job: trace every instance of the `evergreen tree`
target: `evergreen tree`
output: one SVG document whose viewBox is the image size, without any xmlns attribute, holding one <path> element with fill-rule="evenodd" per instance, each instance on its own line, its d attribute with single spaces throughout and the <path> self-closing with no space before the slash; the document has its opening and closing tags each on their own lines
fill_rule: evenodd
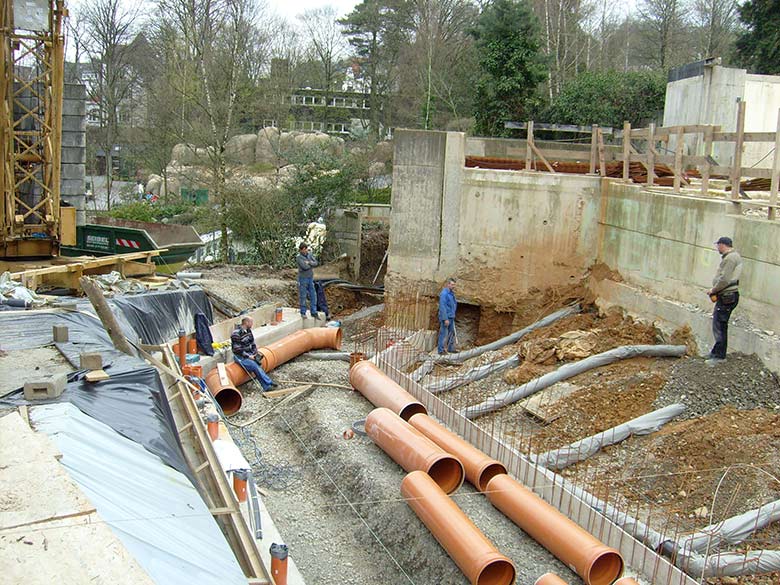
<svg viewBox="0 0 780 585">
<path fill-rule="evenodd" d="M 740 34 L 736 44 L 738 57 L 744 66 L 754 73 L 767 74 L 780 74 L 780 0 L 747 0 L 739 9 L 739 16 L 746 30 Z"/>
<path fill-rule="evenodd" d="M 525 0 L 495 0 L 485 7 L 478 20 L 474 32 L 480 69 L 480 77 L 477 83 L 475 107 L 476 130 L 479 134 L 496 136 L 505 134 L 504 122 L 523 120 L 527 117 L 535 101 L 538 86 L 546 77 L 546 66 L 540 49 L 539 28 L 536 18 Z"/>
</svg>

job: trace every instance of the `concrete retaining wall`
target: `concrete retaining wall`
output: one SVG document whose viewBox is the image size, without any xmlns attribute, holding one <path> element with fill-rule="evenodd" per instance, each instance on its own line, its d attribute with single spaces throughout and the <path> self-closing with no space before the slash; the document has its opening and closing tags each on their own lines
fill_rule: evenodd
<svg viewBox="0 0 780 585">
<path fill-rule="evenodd" d="M 721 235 L 731 235 L 744 259 L 741 302 L 732 322 L 731 350 L 759 354 L 775 371 L 780 371 L 776 333 L 780 328 L 780 223 L 734 214 L 731 202 L 668 193 L 591 176 L 471 169 L 463 167 L 466 140 L 463 134 L 398 130 L 396 144 L 388 276 L 386 280 L 389 302 L 410 292 L 434 296 L 448 275 L 459 278 L 459 297 L 466 302 L 510 312 L 516 299 L 531 289 L 576 282 L 594 263 L 602 263 L 620 274 L 623 282 L 607 280 L 592 283 L 603 304 L 619 304 L 634 314 L 656 320 L 665 330 L 690 325 L 702 351 L 709 349 L 711 304 L 706 294 L 720 259 L 712 243 Z"/>
</svg>

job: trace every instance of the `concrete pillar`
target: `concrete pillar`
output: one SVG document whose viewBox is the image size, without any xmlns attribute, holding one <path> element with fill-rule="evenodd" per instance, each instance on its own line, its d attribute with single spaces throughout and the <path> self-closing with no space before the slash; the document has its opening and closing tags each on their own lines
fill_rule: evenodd
<svg viewBox="0 0 780 585">
<path fill-rule="evenodd" d="M 76 220 L 78 225 L 86 224 L 85 207 L 86 118 L 86 88 L 83 84 L 67 83 L 64 85 L 63 104 L 63 125 L 61 155 L 61 197 L 63 201 L 77 208 Z"/>
<path fill-rule="evenodd" d="M 463 178 L 465 159 L 465 134 L 460 132 L 447 132 L 444 156 L 443 183 L 442 188 L 440 249 L 437 276 L 437 280 L 442 280 L 455 274 L 458 266 L 459 244 L 460 198 Z"/>
</svg>

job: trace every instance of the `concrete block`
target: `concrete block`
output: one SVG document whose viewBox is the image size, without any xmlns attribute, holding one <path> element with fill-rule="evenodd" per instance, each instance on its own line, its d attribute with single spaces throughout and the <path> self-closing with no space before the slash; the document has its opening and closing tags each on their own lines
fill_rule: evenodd
<svg viewBox="0 0 780 585">
<path fill-rule="evenodd" d="M 80 147 L 85 148 L 86 144 L 86 133 L 82 129 L 77 131 L 63 131 L 62 136 L 62 147 Z"/>
<path fill-rule="evenodd" d="M 80 369 L 94 370 L 98 370 L 102 369 L 103 365 L 102 358 L 101 354 L 96 352 L 86 352 L 80 354 L 79 358 L 80 362 Z"/>
<path fill-rule="evenodd" d="M 78 99 L 82 100 L 86 100 L 86 86 L 82 84 L 65 83 L 63 86 L 63 96 L 65 100 Z"/>
<path fill-rule="evenodd" d="M 86 190 L 84 178 L 79 179 L 61 179 L 61 191 L 70 194 L 84 194 Z"/>
<path fill-rule="evenodd" d="M 67 375 L 63 373 L 46 376 L 42 376 L 40 380 L 26 382 L 23 389 L 23 393 L 26 400 L 34 401 L 35 400 L 44 400 L 56 398 L 62 394 L 67 382 Z"/>
<path fill-rule="evenodd" d="M 61 164 L 61 176 L 63 180 L 77 180 L 85 178 L 85 164 Z"/>
<path fill-rule="evenodd" d="M 69 331 L 67 326 L 61 325 L 53 325 L 53 338 L 54 342 L 67 342 L 69 339 Z"/>
<path fill-rule="evenodd" d="M 80 131 L 85 132 L 86 128 L 86 119 L 84 116 L 76 115 L 72 116 L 64 115 L 62 117 L 62 126 L 63 132 L 66 131 L 70 132 L 74 131 L 78 132 Z"/>
<path fill-rule="evenodd" d="M 66 164 L 84 164 L 86 159 L 86 148 L 79 146 L 63 146 L 61 149 L 61 163 Z"/>
<path fill-rule="evenodd" d="M 82 99 L 83 100 L 73 99 L 63 99 L 63 115 L 80 116 L 86 116 L 86 101 Z"/>
</svg>

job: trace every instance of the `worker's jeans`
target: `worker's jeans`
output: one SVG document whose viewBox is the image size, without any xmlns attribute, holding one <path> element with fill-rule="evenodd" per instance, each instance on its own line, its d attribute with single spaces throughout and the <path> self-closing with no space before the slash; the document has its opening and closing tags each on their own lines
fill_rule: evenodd
<svg viewBox="0 0 780 585">
<path fill-rule="evenodd" d="M 305 317 L 306 311 L 306 300 L 308 295 L 310 303 L 311 315 L 316 317 L 317 313 L 317 297 L 314 285 L 314 281 L 313 278 L 299 278 L 298 281 L 299 302 L 301 315 Z"/>
<path fill-rule="evenodd" d="M 718 296 L 713 313 L 712 329 L 715 341 L 715 343 L 710 353 L 710 358 L 725 359 L 727 350 L 728 321 L 732 312 L 736 307 L 739 301 L 739 292 L 727 293 Z"/>
<path fill-rule="evenodd" d="M 258 363 L 257 361 L 251 358 L 244 358 L 234 355 L 234 361 L 238 363 L 248 373 L 258 379 L 264 391 L 268 390 L 273 382 L 270 378 Z"/>
<path fill-rule="evenodd" d="M 444 353 L 445 347 L 448 352 L 455 352 L 455 324 L 454 319 L 449 319 L 449 325 L 445 325 L 445 320 L 440 320 L 440 326 L 438 338 L 438 353 L 440 354 Z"/>
</svg>

